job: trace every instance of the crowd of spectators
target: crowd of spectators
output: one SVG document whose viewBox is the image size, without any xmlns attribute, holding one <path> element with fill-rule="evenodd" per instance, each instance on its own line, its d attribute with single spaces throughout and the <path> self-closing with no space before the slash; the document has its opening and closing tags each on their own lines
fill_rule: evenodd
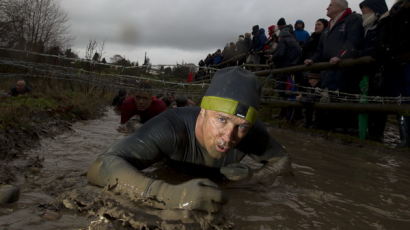
<svg viewBox="0 0 410 230">
<path fill-rule="evenodd" d="M 316 21 L 314 32 L 310 34 L 305 30 L 305 24 L 303 20 L 298 20 L 292 25 L 288 24 L 284 18 L 280 18 L 276 24 L 268 27 L 268 37 L 264 29 L 257 25 L 253 26 L 251 32 L 239 36 L 237 41 L 228 43 L 222 51 L 218 49 L 215 53 L 209 55 L 198 64 L 202 67 L 215 67 L 220 68 L 233 65 L 252 64 L 267 64 L 274 68 L 279 68 L 297 65 L 311 65 L 317 62 L 328 62 L 332 64 L 338 64 L 342 59 L 370 56 L 376 59 L 376 64 L 370 67 L 362 68 L 336 68 L 318 72 L 274 75 L 277 82 L 276 87 L 279 97 L 286 100 L 317 101 L 323 98 L 305 96 L 289 93 L 289 91 L 308 92 L 317 89 L 369 96 L 394 97 L 400 96 L 405 97 L 410 97 L 410 65 L 408 60 L 410 39 L 409 32 L 410 0 L 398 0 L 389 11 L 385 0 L 365 0 L 360 3 L 361 14 L 351 11 L 347 0 L 331 0 L 327 8 L 326 16 L 330 19 L 320 18 Z M 358 114 L 346 111 L 324 112 L 317 112 L 310 109 L 305 112 L 305 125 L 345 132 L 358 132 Z M 367 123 L 368 138 L 382 142 L 387 116 L 381 113 L 369 113 Z M 401 145 L 410 147 L 410 115 L 398 115 L 400 127 Z M 300 118 L 303 112 L 293 109 L 283 109 L 279 117 L 290 120 Z M 334 102 L 331 97 L 327 102 Z M 252 65 L 243 65 L 248 68 Z"/>
</svg>

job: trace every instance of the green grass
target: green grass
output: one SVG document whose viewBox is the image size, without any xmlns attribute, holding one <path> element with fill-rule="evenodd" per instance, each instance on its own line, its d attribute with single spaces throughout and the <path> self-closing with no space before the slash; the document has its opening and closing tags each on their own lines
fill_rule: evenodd
<svg viewBox="0 0 410 230">
<path fill-rule="evenodd" d="M 102 114 L 102 108 L 109 104 L 113 94 L 111 91 L 92 86 L 64 81 L 45 79 L 28 79 L 27 81 L 33 89 L 32 94 L 23 95 L 16 97 L 4 97 L 0 99 L 0 130 L 26 128 L 35 128 L 36 122 L 47 122 L 48 119 L 77 120 L 83 120 L 95 118 Z M 0 82 L 0 90 L 7 91 L 17 79 L 14 79 Z"/>
</svg>

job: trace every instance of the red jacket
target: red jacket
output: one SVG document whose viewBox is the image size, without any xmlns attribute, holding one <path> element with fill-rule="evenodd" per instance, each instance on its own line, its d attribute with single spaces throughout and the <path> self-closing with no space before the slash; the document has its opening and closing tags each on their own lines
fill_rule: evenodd
<svg viewBox="0 0 410 230">
<path fill-rule="evenodd" d="M 143 123 L 154 117 L 160 113 L 166 110 L 167 108 L 166 104 L 161 100 L 160 100 L 153 96 L 152 101 L 150 105 L 147 109 L 142 111 L 138 110 L 136 106 L 135 99 L 133 96 L 130 96 L 125 99 L 120 107 L 121 115 L 121 124 L 122 124 L 126 123 L 129 119 L 135 115 L 139 115 L 140 117 L 140 122 Z"/>
</svg>

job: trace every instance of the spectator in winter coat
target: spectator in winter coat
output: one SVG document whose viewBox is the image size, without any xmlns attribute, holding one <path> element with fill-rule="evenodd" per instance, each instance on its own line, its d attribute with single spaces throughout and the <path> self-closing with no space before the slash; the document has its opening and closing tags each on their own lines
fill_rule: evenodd
<svg viewBox="0 0 410 230">
<path fill-rule="evenodd" d="M 380 30 L 379 23 L 385 16 L 385 14 L 388 10 L 385 0 L 365 0 L 359 4 L 362 13 L 363 25 L 365 32 L 363 45 L 363 49 L 361 52 L 361 56 L 371 56 L 376 57 L 376 51 Z M 376 65 L 370 68 L 366 67 L 363 73 L 364 77 L 367 78 L 369 83 L 368 88 L 368 96 L 386 96 L 386 92 L 383 86 L 383 77 L 380 73 L 380 66 L 376 64 Z M 383 140 L 385 125 L 387 118 L 387 114 L 377 113 L 370 113 L 368 116 L 368 137 L 369 139 L 382 142 Z"/>
<path fill-rule="evenodd" d="M 333 64 L 339 63 L 341 59 L 348 58 L 353 58 L 357 56 L 363 41 L 363 29 L 361 16 L 351 11 L 346 0 L 331 0 L 327 10 L 327 15 L 330 19 L 329 26 L 323 33 L 320 40 L 318 48 L 314 56 L 304 61 L 305 64 L 311 64 L 314 62 L 329 62 Z M 351 69 L 329 69 L 321 72 L 321 88 L 336 91 L 348 93 L 359 93 L 359 89 L 360 73 Z M 330 120 L 324 123 L 331 125 L 327 128 L 339 131 L 353 134 L 357 129 L 357 114 L 350 112 L 335 112 L 329 111 L 326 117 Z"/>
<path fill-rule="evenodd" d="M 289 66 L 296 65 L 299 60 L 301 56 L 301 51 L 302 51 L 298 43 L 293 35 L 287 30 L 282 30 L 279 35 L 277 48 L 273 54 L 272 60 L 274 61 L 276 67 L 278 68 L 287 67 Z"/>
<path fill-rule="evenodd" d="M 273 53 L 272 60 L 276 68 L 281 68 L 291 66 L 297 64 L 301 55 L 302 50 L 298 43 L 292 34 L 287 29 L 282 29 L 279 34 L 279 38 L 277 47 Z M 278 83 L 276 86 L 277 89 L 282 90 L 288 90 L 295 91 L 295 75 L 287 73 L 277 75 Z M 282 108 L 279 116 L 282 118 L 286 118 L 289 122 L 295 119 L 295 110 L 292 108 Z M 288 95 L 282 92 L 278 95 L 289 100 L 295 100 L 294 95 Z"/>
<path fill-rule="evenodd" d="M 262 50 L 267 40 L 266 33 L 265 35 L 265 31 L 263 28 L 259 28 L 258 24 L 257 26 L 256 24 L 252 29 L 252 33 L 253 37 L 252 42 L 252 47 L 251 49 L 256 52 Z"/>
<path fill-rule="evenodd" d="M 213 65 L 217 65 L 221 63 L 223 59 L 222 53 L 220 49 L 218 49 L 213 55 Z"/>
<path fill-rule="evenodd" d="M 250 47 L 250 39 L 246 40 L 244 35 L 240 35 L 238 38 L 238 40 L 236 43 L 236 55 L 243 55 L 243 57 L 238 60 L 238 65 L 242 65 L 246 60 L 246 56 L 249 51 Z"/>
<path fill-rule="evenodd" d="M 224 62 L 229 60 L 235 56 L 236 52 L 236 44 L 234 42 L 229 42 L 231 43 L 227 44 L 226 50 L 225 48 L 222 54 L 223 58 L 223 60 Z M 233 63 L 228 63 L 228 65 L 230 65 Z"/>
<path fill-rule="evenodd" d="M 328 61 L 333 64 L 337 63 L 342 59 L 356 57 L 361 47 L 363 40 L 363 29 L 361 16 L 351 11 L 346 0 L 331 0 L 331 1 L 327 9 L 327 16 L 331 19 L 329 23 L 330 25 L 328 29 L 323 32 L 317 51 L 312 58 L 305 60 L 305 64 L 311 64 L 317 61 Z M 322 88 L 326 88 L 330 90 L 339 90 L 345 92 L 351 92 L 358 89 L 358 82 L 354 75 L 343 70 L 328 70 L 322 72 Z"/>
<path fill-rule="evenodd" d="M 305 26 L 304 22 L 301 20 L 297 20 L 294 27 L 295 29 L 294 33 L 295 35 L 296 40 L 298 41 L 302 48 L 307 41 L 308 41 L 309 37 L 310 37 L 308 32 L 305 29 L 304 31 Z"/>
<path fill-rule="evenodd" d="M 212 54 L 208 54 L 205 60 L 206 61 L 204 61 L 206 66 L 209 66 L 213 64 L 213 58 Z"/>
<path fill-rule="evenodd" d="M 384 63 L 383 70 L 383 76 L 390 77 L 382 84 L 388 92 L 388 96 L 395 96 L 410 97 L 410 62 L 402 57 L 410 52 L 410 45 L 409 47 L 410 35 L 409 25 L 410 19 L 410 0 L 398 0 L 392 7 L 387 16 L 380 21 L 380 39 L 378 45 L 379 54 L 377 55 L 379 60 Z M 398 116 L 399 120 L 400 136 L 401 140 L 400 147 L 410 147 L 410 118 L 409 114 L 402 114 Z"/>
<path fill-rule="evenodd" d="M 238 39 L 236 43 L 236 48 L 237 54 L 241 54 L 249 52 L 248 47 L 245 42 L 245 38 L 244 35 L 239 35 Z"/>
<path fill-rule="evenodd" d="M 313 127 L 316 128 L 320 128 L 320 112 L 317 112 L 312 106 L 314 103 L 319 102 L 320 98 L 320 94 L 316 91 L 319 89 L 320 81 L 320 73 L 311 71 L 313 72 L 306 73 L 307 77 L 307 83 L 306 87 L 300 90 L 304 92 L 304 94 L 301 94 L 296 97 L 296 100 L 304 104 L 304 119 L 305 117 L 304 126 L 305 128 L 309 128 Z"/>
<path fill-rule="evenodd" d="M 245 45 L 247 48 L 247 52 L 249 52 L 251 50 L 252 46 L 252 40 L 251 35 L 252 37 L 251 33 L 245 33 L 245 37 L 244 42 L 245 40 Z"/>
<path fill-rule="evenodd" d="M 272 25 L 268 27 L 268 32 L 269 36 L 267 41 L 265 44 L 264 48 L 265 54 L 272 54 L 276 48 L 277 47 L 278 37 L 275 32 L 276 32 L 276 26 L 274 25 Z"/>
<path fill-rule="evenodd" d="M 294 35 L 294 30 L 293 26 L 289 24 L 289 25 L 286 24 L 286 20 L 284 18 L 280 18 L 277 23 L 277 28 L 278 26 L 279 31 L 285 31 L 285 30 L 289 32 L 293 37 Z"/>
<path fill-rule="evenodd" d="M 328 20 L 321 18 L 323 19 L 318 19 L 315 24 L 315 30 L 310 37 L 303 47 L 302 61 L 303 60 L 308 59 L 314 55 L 318 47 L 320 39 L 321 36 L 323 31 L 328 27 Z"/>
</svg>

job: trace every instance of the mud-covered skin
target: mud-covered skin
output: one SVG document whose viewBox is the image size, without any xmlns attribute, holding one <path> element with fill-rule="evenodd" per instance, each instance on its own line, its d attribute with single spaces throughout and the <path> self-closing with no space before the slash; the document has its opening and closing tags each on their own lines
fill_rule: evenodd
<svg viewBox="0 0 410 230">
<path fill-rule="evenodd" d="M 172 161 L 185 163 L 192 165 L 204 166 L 211 169 L 217 169 L 240 161 L 247 154 L 256 161 L 265 164 L 260 171 L 255 173 L 253 180 L 274 180 L 269 174 L 277 175 L 283 169 L 273 165 L 280 161 L 289 161 L 288 157 L 282 146 L 272 139 L 261 122 L 256 122 L 247 135 L 238 145 L 222 158 L 218 159 L 210 158 L 204 148 L 200 145 L 195 136 L 195 123 L 201 108 L 178 108 L 165 112 L 154 118 L 140 128 L 134 133 L 113 146 L 101 155 L 97 159 L 91 166 L 88 173 L 88 180 L 93 184 L 101 186 L 108 186 L 111 190 L 125 194 L 131 199 L 136 200 L 143 198 L 151 198 L 155 201 L 153 205 L 162 208 L 196 209 L 214 212 L 219 208 L 222 201 L 222 192 L 215 186 L 209 186 L 211 182 L 205 179 L 198 179 L 194 182 L 189 181 L 178 185 L 171 185 L 165 182 L 151 179 L 144 176 L 137 170 L 142 170 L 150 166 L 154 163 L 166 159 Z M 186 196 L 190 190 L 198 192 L 194 195 Z M 169 191 L 179 191 L 174 193 Z M 185 198 L 180 198 L 185 195 Z"/>
</svg>

